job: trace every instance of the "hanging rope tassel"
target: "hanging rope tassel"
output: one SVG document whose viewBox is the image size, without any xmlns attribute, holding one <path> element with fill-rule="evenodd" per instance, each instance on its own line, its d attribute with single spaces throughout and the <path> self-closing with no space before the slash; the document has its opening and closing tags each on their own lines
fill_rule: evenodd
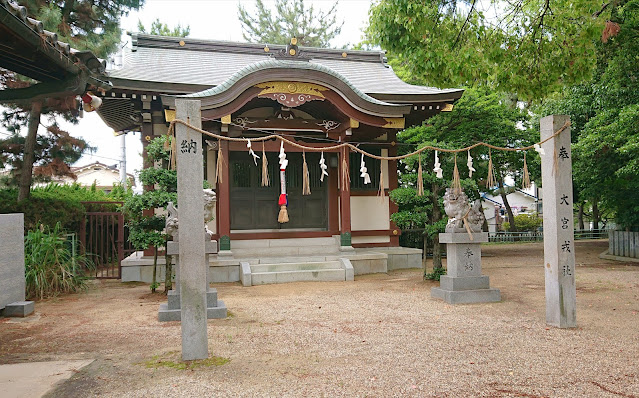
<svg viewBox="0 0 639 398">
<path fill-rule="evenodd" d="M 303 187 L 302 194 L 305 195 L 311 195 L 310 182 L 310 178 L 309 171 L 305 156 L 305 151 L 303 151 Z"/>
<path fill-rule="evenodd" d="M 286 191 L 286 178 L 285 171 L 288 163 L 284 149 L 283 142 L 282 140 L 279 155 L 280 175 L 281 193 L 279 197 L 278 204 L 280 206 L 280 210 L 278 216 L 278 223 L 285 223 L 289 222 L 289 218 L 287 210 L 288 201 Z"/>
<path fill-rule="evenodd" d="M 529 173 L 526 160 L 526 154 L 524 151 L 523 175 L 522 184 L 522 189 L 529 189 L 531 186 L 530 176 Z"/>
<path fill-rule="evenodd" d="M 384 169 L 383 164 L 380 160 L 380 175 L 378 192 L 378 196 L 383 200 L 385 196 L 385 190 L 384 185 L 385 187 L 384 174 Z"/>
<path fill-rule="evenodd" d="M 270 186 L 270 180 L 268 170 L 268 161 L 265 153 L 264 142 L 263 140 L 262 142 L 263 146 L 262 151 L 262 177 L 261 186 L 264 187 Z"/>
<path fill-rule="evenodd" d="M 342 182 L 341 186 L 343 191 L 348 191 L 350 187 L 350 178 L 348 166 L 346 159 L 348 153 L 347 149 L 343 151 L 342 162 Z"/>
<path fill-rule="evenodd" d="M 494 169 L 492 159 L 492 155 L 490 149 L 489 150 L 489 154 L 488 173 L 486 183 L 486 187 L 489 189 L 496 186 L 496 183 L 494 175 Z"/>
<path fill-rule="evenodd" d="M 453 182 L 453 187 L 454 191 L 458 194 L 461 194 L 462 190 L 461 185 L 459 172 L 457 164 L 457 153 L 455 153 L 454 161 Z"/>
<path fill-rule="evenodd" d="M 177 160 L 176 156 L 177 152 L 177 147 L 175 137 L 171 136 L 170 135 L 168 140 L 170 143 L 170 169 L 172 170 L 176 170 L 177 166 Z"/>
<path fill-rule="evenodd" d="M 224 160 L 222 151 L 221 146 L 221 140 L 219 140 L 218 143 L 218 149 L 216 167 L 216 183 L 223 183 L 223 176 L 222 169 L 223 171 Z"/>
<path fill-rule="evenodd" d="M 417 196 L 423 196 L 424 194 L 423 173 L 421 157 L 421 153 L 420 153 L 418 158 L 419 166 L 418 164 L 417 183 Z"/>
</svg>

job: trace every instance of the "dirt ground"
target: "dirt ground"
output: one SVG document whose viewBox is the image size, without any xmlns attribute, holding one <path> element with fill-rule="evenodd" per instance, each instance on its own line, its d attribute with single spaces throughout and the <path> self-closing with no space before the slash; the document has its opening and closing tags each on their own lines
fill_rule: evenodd
<svg viewBox="0 0 639 398">
<path fill-rule="evenodd" d="M 231 396 L 304 396 L 573 397 L 639 397 L 639 263 L 622 263 L 598 259 L 598 255 L 606 249 L 608 241 L 580 241 L 576 243 L 578 324 L 577 329 L 556 329 L 545 325 L 543 246 L 539 243 L 483 246 L 483 270 L 491 279 L 491 286 L 502 290 L 501 303 L 454 306 L 430 298 L 430 289 L 438 283 L 422 280 L 419 269 L 356 277 L 354 282 L 296 283 L 245 288 L 238 284 L 219 284 L 215 286 L 230 312 L 229 318 L 208 321 L 210 354 L 230 360 L 226 364 L 185 370 L 157 365 L 161 359 L 178 359 L 182 340 L 179 322 L 157 322 L 158 305 L 166 300 L 162 294 L 150 294 L 147 285 L 104 281 L 95 282 L 87 293 L 64 296 L 36 303 L 36 315 L 22 320 L 0 319 L 0 364 L 53 360 L 92 359 L 96 360 L 46 396 L 53 397 L 148 397 L 153 395 L 188 397 Z"/>
</svg>

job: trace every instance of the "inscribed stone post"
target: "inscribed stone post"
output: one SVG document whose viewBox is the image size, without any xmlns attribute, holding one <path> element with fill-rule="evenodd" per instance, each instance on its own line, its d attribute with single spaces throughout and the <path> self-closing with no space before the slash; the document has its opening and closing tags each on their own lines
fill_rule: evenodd
<svg viewBox="0 0 639 398">
<path fill-rule="evenodd" d="M 544 241 L 544 264 L 545 274 L 546 320 L 547 324 L 562 328 L 576 327 L 576 297 L 575 274 L 575 259 L 573 205 L 570 126 L 561 133 L 541 145 L 545 153 L 542 157 L 543 219 Z M 567 115 L 551 115 L 540 120 L 541 140 L 546 139 L 562 128 L 569 119 Z"/>
<path fill-rule="evenodd" d="M 182 345 L 182 360 L 204 359 L 208 357 L 207 318 L 206 294 L 207 290 L 207 265 L 205 261 L 205 237 L 203 225 L 203 214 L 204 200 L 202 195 L 203 173 L 203 162 L 202 139 L 200 133 L 181 124 L 176 124 L 178 205 L 180 226 L 178 231 L 179 237 L 180 287 Z M 176 99 L 176 118 L 182 120 L 196 127 L 201 128 L 200 100 Z"/>
</svg>

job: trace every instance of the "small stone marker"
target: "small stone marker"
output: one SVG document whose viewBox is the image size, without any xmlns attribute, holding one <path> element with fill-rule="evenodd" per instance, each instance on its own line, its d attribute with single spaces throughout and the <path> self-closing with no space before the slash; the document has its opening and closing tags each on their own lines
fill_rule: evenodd
<svg viewBox="0 0 639 398">
<path fill-rule="evenodd" d="M 205 237 L 202 227 L 202 210 L 204 206 L 204 199 L 202 195 L 203 173 L 203 162 L 202 139 L 200 133 L 181 124 L 176 124 L 177 170 L 178 206 L 180 212 L 179 245 L 180 273 L 179 286 L 181 308 L 182 360 L 208 359 L 207 312 L 207 270 L 208 266 L 205 262 Z M 201 100 L 176 99 L 176 118 L 182 120 L 201 129 Z"/>
<path fill-rule="evenodd" d="M 24 243 L 24 216 L 21 212 L 17 214 L 0 214 L 0 316 L 24 317 L 30 315 L 34 310 L 34 301 L 25 301 L 25 266 Z"/>
<path fill-rule="evenodd" d="M 576 327 L 576 302 L 574 225 L 572 185 L 571 147 L 570 126 L 556 137 L 542 144 L 545 153 L 542 157 L 542 176 L 545 287 L 546 305 L 546 324 L 562 328 Z M 540 119 L 540 131 L 542 140 L 551 136 L 569 120 L 569 116 L 563 115 L 552 115 Z"/>
</svg>

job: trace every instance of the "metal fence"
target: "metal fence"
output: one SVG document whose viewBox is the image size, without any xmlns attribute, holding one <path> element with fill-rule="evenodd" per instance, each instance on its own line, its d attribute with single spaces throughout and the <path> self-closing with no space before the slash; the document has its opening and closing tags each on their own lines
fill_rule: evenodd
<svg viewBox="0 0 639 398">
<path fill-rule="evenodd" d="M 536 242 L 543 241 L 543 231 L 506 232 L 493 232 L 489 233 L 489 242 L 500 242 L 504 243 L 525 242 Z M 400 236 L 400 246 L 423 249 L 423 235 L 426 229 L 411 229 L 407 230 L 403 230 Z M 575 240 L 592 239 L 608 239 L 610 230 L 575 230 L 574 234 Z M 637 239 L 639 248 L 639 232 Z M 431 255 L 429 248 L 427 255 Z"/>
</svg>

